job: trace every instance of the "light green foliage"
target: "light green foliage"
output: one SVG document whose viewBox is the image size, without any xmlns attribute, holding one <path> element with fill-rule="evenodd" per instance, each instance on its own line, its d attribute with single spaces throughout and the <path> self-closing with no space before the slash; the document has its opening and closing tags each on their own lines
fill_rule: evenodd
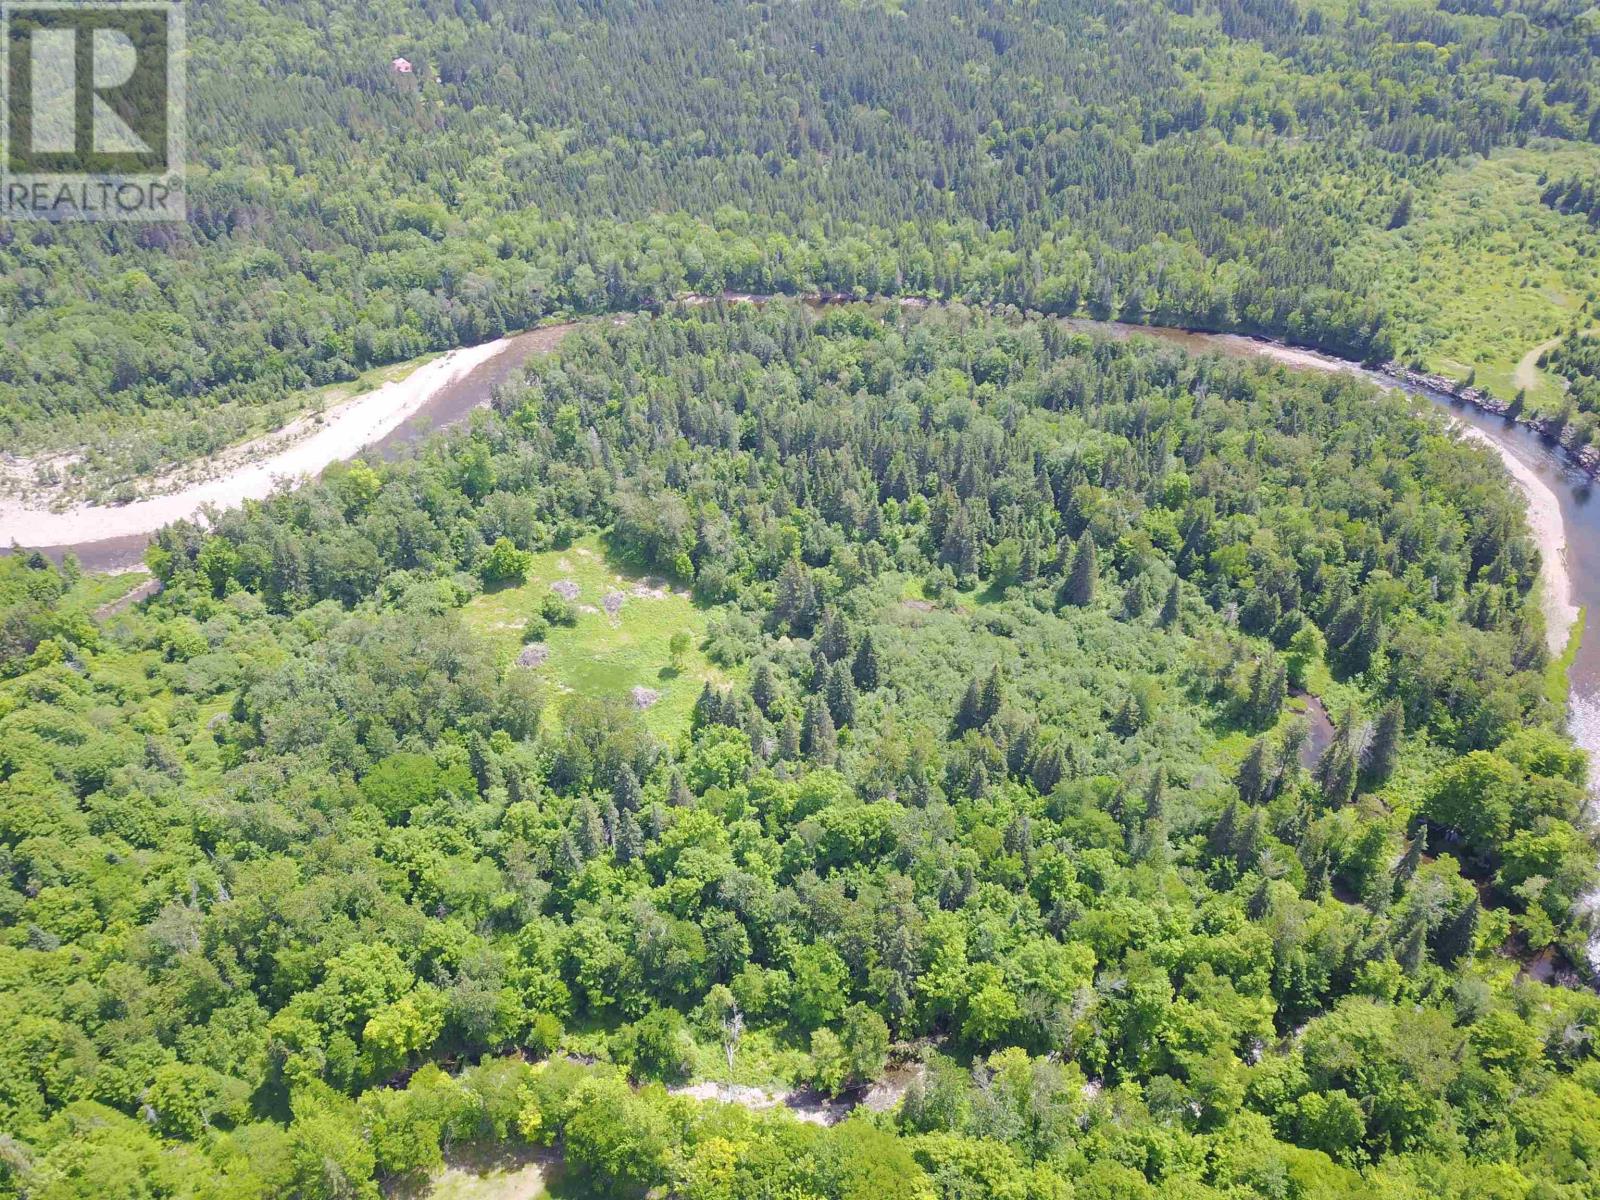
<svg viewBox="0 0 1600 1200">
<path fill-rule="evenodd" d="M 519 652 L 525 614 L 552 599 L 562 606 L 562 622 L 551 622 L 541 638 L 550 648 L 550 657 L 534 673 L 551 684 L 547 718 L 559 721 L 559 698 L 563 692 L 627 702 L 636 686 L 658 693 L 659 699 L 642 713 L 651 730 L 664 733 L 682 727 L 699 690 L 706 681 L 725 682 L 729 676 L 693 646 L 705 633 L 711 613 L 677 591 L 650 586 L 656 583 L 609 555 L 601 540 L 589 536 L 564 549 L 535 553 L 524 584 L 479 596 L 467 605 L 464 615 L 469 626 L 483 635 L 509 662 Z M 676 671 L 665 671 L 672 658 L 672 637 L 687 632 L 691 640 Z M 550 585 L 569 579 L 579 587 L 578 601 L 569 603 L 550 591 Z M 606 595 L 621 592 L 625 601 L 614 620 L 602 609 Z"/>
<path fill-rule="evenodd" d="M 1543 696 L 1529 545 L 1507 486 L 1435 423 L 1360 384 L 1089 339 L 1051 322 L 880 306 L 774 306 L 694 309 L 581 333 L 467 431 L 353 484 L 343 475 L 158 538 L 162 595 L 123 614 L 93 617 L 108 589 L 24 556 L 0 562 L 0 1002 L 0 1116 L 14 1140 L 4 1186 L 47 1197 L 137 1180 L 151 1195 L 368 1196 L 453 1181 L 474 1160 L 507 1173 L 564 1154 L 563 1189 L 708 1197 L 1357 1196 L 1514 1182 L 1570 1191 L 1593 1140 L 1594 996 L 1514 975 L 1531 950 L 1564 974 L 1583 937 L 1572 903 L 1595 884 L 1578 755 Z M 712 1080 L 878 1097 L 908 1087 L 899 1109 L 830 1128 L 667 1095 L 658 1084 Z M 1307 755 L 1283 696 L 1295 659 L 1336 720 L 1326 754 Z M 477 566 L 501 537 L 536 547 L 524 584 L 484 593 Z M 563 580 L 577 587 L 573 625 L 553 605 L 544 664 L 516 666 L 526 624 Z M 670 551 L 694 598 L 624 558 Z M 1062 597 L 1093 545 L 1092 595 Z M 630 488 L 671 520 L 647 529 Z M 632 686 L 664 693 L 641 713 Z"/>
</svg>

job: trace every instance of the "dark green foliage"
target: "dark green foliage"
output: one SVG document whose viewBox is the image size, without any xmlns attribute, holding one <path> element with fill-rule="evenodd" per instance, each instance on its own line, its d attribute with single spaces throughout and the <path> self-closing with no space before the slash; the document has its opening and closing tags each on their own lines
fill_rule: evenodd
<svg viewBox="0 0 1600 1200">
<path fill-rule="evenodd" d="M 1092 533 L 1086 529 L 1077 542 L 1072 555 L 1070 567 L 1059 598 L 1063 604 L 1083 607 L 1093 603 L 1098 577 L 1097 552 Z"/>
<path fill-rule="evenodd" d="M 1480 1175 L 1570 1191 L 1572 1155 L 1592 1129 L 1593 994 L 1525 979 L 1496 952 L 1548 947 L 1561 972 L 1583 940 L 1572 907 L 1595 880 L 1575 755 L 1518 640 L 1534 620 L 1518 586 L 1535 562 L 1506 485 L 1435 423 L 1349 379 L 1298 376 L 1077 336 L 1048 321 L 862 306 L 679 311 L 579 334 L 471 428 L 391 466 L 362 506 L 332 479 L 158 538 L 161 596 L 99 623 L 92 586 L 27 558 L 0 561 L 0 627 L 10 631 L 0 698 L 0 988 L 8 1014 L 0 1114 L 30 1185 L 90 1178 L 106 1155 L 161 1195 L 225 1175 L 242 1195 L 370 1194 L 377 1176 L 425 1177 L 449 1148 L 561 1146 L 575 1187 L 681 1196 L 1173 1195 L 1406 1194 L 1420 1177 L 1439 1195 L 1465 1194 Z M 486 516 L 514 500 L 545 526 L 645 536 L 633 495 L 673 495 L 685 516 L 674 551 L 723 583 L 706 619 L 743 625 L 749 665 L 719 668 L 684 727 L 657 738 L 623 696 L 546 693 L 472 633 Z M 651 1084 L 720 1065 L 734 1005 L 746 1024 L 735 1073 L 781 1071 L 849 1094 L 922 1045 L 946 1046 L 900 1112 L 825 1129 L 666 1097 Z M 1343 715 L 1321 784 L 1299 768 L 1303 724 L 1245 743 L 1244 708 L 1264 727 L 1282 709 L 1277 657 L 1305 624 L 1342 649 L 1359 612 L 1383 614 L 1363 671 L 1330 652 Z M 1007 541 L 1073 549 L 1007 588 L 920 593 L 960 512 L 983 565 Z M 1101 583 L 1147 594 L 1144 617 L 1112 604 L 1056 607 L 1083 537 L 1099 547 Z M 1365 713 L 1389 714 L 1406 760 L 1378 797 L 1354 791 Z M 1184 613 L 1164 626 L 1149 611 L 1181 575 Z M 1241 613 L 1263 594 L 1279 622 L 1252 634 Z M 1463 620 L 1469 595 L 1498 588 L 1490 622 Z M 567 1057 L 614 1058 L 642 1086 Z"/>
</svg>

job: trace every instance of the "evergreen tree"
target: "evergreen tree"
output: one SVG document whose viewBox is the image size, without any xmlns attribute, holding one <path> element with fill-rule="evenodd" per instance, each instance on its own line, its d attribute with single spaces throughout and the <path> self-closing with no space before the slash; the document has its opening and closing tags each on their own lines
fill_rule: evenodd
<svg viewBox="0 0 1600 1200">
<path fill-rule="evenodd" d="M 819 765 L 832 765 L 836 756 L 836 730 L 828 709 L 822 698 L 814 695 L 808 701 L 800 737 L 800 750 Z"/>
<path fill-rule="evenodd" d="M 606 835 L 599 812 L 591 800 L 584 799 L 579 804 L 574 814 L 572 834 L 577 851 L 582 861 L 586 862 L 594 858 L 606 844 Z"/>
<path fill-rule="evenodd" d="M 828 709 L 836 727 L 844 727 L 854 724 L 856 711 L 856 694 L 848 666 L 843 661 L 836 663 L 831 673 L 826 692 L 826 701 Z"/>
<path fill-rule="evenodd" d="M 770 664 L 763 659 L 754 667 L 750 687 L 750 695 L 763 715 L 770 717 L 772 707 L 778 696 L 776 680 Z"/>
<path fill-rule="evenodd" d="M 634 861 L 641 856 L 643 848 L 643 838 L 637 821 L 631 811 L 624 810 L 621 815 L 617 832 L 614 842 L 615 855 L 619 863 L 626 864 Z"/>
<path fill-rule="evenodd" d="M 1266 876 L 1262 876 L 1246 905 L 1246 916 L 1253 921 L 1261 921 L 1267 916 L 1271 907 L 1271 894 L 1270 881 Z"/>
<path fill-rule="evenodd" d="M 642 789 L 638 780 L 631 767 L 625 763 L 617 771 L 612 790 L 612 797 L 617 809 L 627 812 L 637 812 L 642 802 Z"/>
<path fill-rule="evenodd" d="M 954 732 L 958 734 L 981 727 L 983 720 L 982 686 L 977 678 L 972 678 L 969 682 L 959 705 L 953 721 Z"/>
<path fill-rule="evenodd" d="M 986 677 L 980 693 L 977 725 L 981 726 L 986 724 L 999 714 L 1004 702 L 1003 678 L 997 663 Z"/>
<path fill-rule="evenodd" d="M 849 642 L 848 633 L 844 620 L 836 608 L 830 607 L 825 613 L 818 636 L 818 645 L 830 664 L 839 662 L 849 655 Z"/>
<path fill-rule="evenodd" d="M 721 714 L 721 700 L 710 680 L 706 680 L 697 698 L 691 714 L 691 728 L 697 731 L 719 722 Z"/>
<path fill-rule="evenodd" d="M 1413 923 L 1408 931 L 1402 938 L 1397 956 L 1397 960 L 1407 975 L 1416 975 L 1427 961 L 1426 925 L 1419 921 Z"/>
<path fill-rule="evenodd" d="M 1265 834 L 1266 820 L 1264 810 L 1254 807 L 1240 825 L 1233 849 L 1236 868 L 1242 873 L 1257 866 Z"/>
<path fill-rule="evenodd" d="M 864 633 L 855 653 L 852 668 L 852 674 L 856 686 L 862 693 L 870 693 L 880 686 L 880 668 L 875 644 L 870 630 Z"/>
<path fill-rule="evenodd" d="M 1462 908 L 1444 924 L 1437 938 L 1438 961 L 1447 968 L 1452 967 L 1462 958 L 1470 956 L 1474 948 L 1480 913 L 1480 901 L 1474 894 Z"/>
<path fill-rule="evenodd" d="M 1415 832 L 1394 871 L 1395 878 L 1403 885 L 1413 878 L 1420 864 L 1425 848 L 1425 832 L 1420 829 Z"/>
<path fill-rule="evenodd" d="M 1031 776 L 1034 786 L 1041 796 L 1049 796 L 1061 782 L 1065 775 L 1065 763 L 1061 748 L 1058 744 L 1052 743 L 1045 746 L 1036 754 L 1032 765 Z"/>
<path fill-rule="evenodd" d="M 1397 761 L 1404 728 L 1404 711 L 1399 699 L 1393 699 L 1381 710 L 1365 755 L 1365 767 L 1367 776 L 1374 786 L 1380 785 L 1390 777 Z"/>
<path fill-rule="evenodd" d="M 1208 855 L 1215 860 L 1230 854 L 1238 832 L 1238 816 L 1239 802 L 1231 800 L 1225 807 L 1213 827 L 1207 842 Z"/>
<path fill-rule="evenodd" d="M 1133 698 L 1130 694 L 1124 698 L 1119 708 L 1110 721 L 1108 728 L 1120 738 L 1129 738 L 1138 732 L 1140 727 L 1139 710 Z"/>
<path fill-rule="evenodd" d="M 669 803 L 675 807 L 686 807 L 693 802 L 693 797 L 680 773 L 675 770 L 672 774 L 669 784 Z"/>
<path fill-rule="evenodd" d="M 1241 799 L 1248 805 L 1255 805 L 1266 797 L 1270 783 L 1267 739 L 1259 736 L 1252 743 L 1236 774 L 1235 781 Z"/>
<path fill-rule="evenodd" d="M 1092 533 L 1086 529 L 1080 538 L 1072 557 L 1071 567 L 1061 593 L 1061 603 L 1084 608 L 1093 602 L 1098 577 L 1097 552 Z"/>
<path fill-rule="evenodd" d="M 779 726 L 778 756 L 785 761 L 796 761 L 801 755 L 801 732 L 800 725 L 792 712 L 786 712 Z"/>
<path fill-rule="evenodd" d="M 973 799 L 982 799 L 988 794 L 989 788 L 988 772 L 984 763 L 981 759 L 975 763 L 968 780 L 968 794 Z"/>
<path fill-rule="evenodd" d="M 1170 629 L 1178 624 L 1179 602 L 1178 582 L 1174 578 L 1170 588 L 1166 589 L 1166 597 L 1162 604 L 1162 615 L 1159 620 L 1162 624 L 1162 629 Z"/>
</svg>

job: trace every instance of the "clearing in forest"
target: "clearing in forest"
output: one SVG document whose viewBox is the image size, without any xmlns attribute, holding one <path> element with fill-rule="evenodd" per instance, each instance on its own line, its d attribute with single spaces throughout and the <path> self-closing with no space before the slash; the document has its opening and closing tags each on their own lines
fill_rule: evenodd
<svg viewBox="0 0 1600 1200">
<path fill-rule="evenodd" d="M 588 537 L 564 549 L 537 553 L 523 583 L 486 592 L 469 603 L 464 612 L 470 626 L 495 643 L 507 663 L 522 653 L 524 628 L 551 592 L 563 596 L 575 609 L 573 624 L 551 623 L 541 641 L 550 651 L 536 670 L 552 685 L 550 718 L 556 717 L 564 694 L 616 699 L 638 706 L 652 732 L 665 733 L 684 728 L 705 681 L 726 682 L 725 674 L 701 650 L 710 610 L 697 604 L 681 585 L 634 568 L 610 551 L 599 537 Z M 680 631 L 689 634 L 691 643 L 678 670 L 672 664 L 671 638 Z"/>
<path fill-rule="evenodd" d="M 1345 252 L 1390 311 L 1397 358 L 1465 381 L 1470 377 L 1506 400 L 1525 389 L 1530 406 L 1551 410 L 1561 397 L 1555 377 L 1536 369 L 1538 354 L 1518 373 L 1531 350 L 1565 334 L 1576 322 L 1591 323 L 1582 310 L 1600 287 L 1600 235 L 1581 214 L 1562 214 L 1541 202 L 1541 192 L 1548 177 L 1588 176 L 1600 169 L 1600 147 L 1540 141 L 1526 148 L 1498 150 L 1491 158 L 1475 158 L 1450 167 L 1419 201 L 1406 224 L 1397 229 L 1370 233 Z"/>
</svg>

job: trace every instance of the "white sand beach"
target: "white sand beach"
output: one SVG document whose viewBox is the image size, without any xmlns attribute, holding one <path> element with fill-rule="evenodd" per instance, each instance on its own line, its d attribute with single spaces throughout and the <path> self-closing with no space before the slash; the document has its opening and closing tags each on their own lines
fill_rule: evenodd
<svg viewBox="0 0 1600 1200">
<path fill-rule="evenodd" d="M 315 417 L 302 417 L 267 436 L 219 455 L 212 463 L 213 477 L 117 507 L 78 503 L 57 512 L 24 498 L 0 497 L 0 545 L 50 546 L 75 544 L 152 532 L 173 521 L 196 517 L 204 507 L 232 508 L 247 499 L 265 498 L 282 483 L 316 475 L 332 463 L 352 458 L 402 425 L 441 390 L 505 350 L 514 336 L 452 351 L 425 364 L 407 376 L 350 399 L 322 414 L 320 424 Z"/>
</svg>

